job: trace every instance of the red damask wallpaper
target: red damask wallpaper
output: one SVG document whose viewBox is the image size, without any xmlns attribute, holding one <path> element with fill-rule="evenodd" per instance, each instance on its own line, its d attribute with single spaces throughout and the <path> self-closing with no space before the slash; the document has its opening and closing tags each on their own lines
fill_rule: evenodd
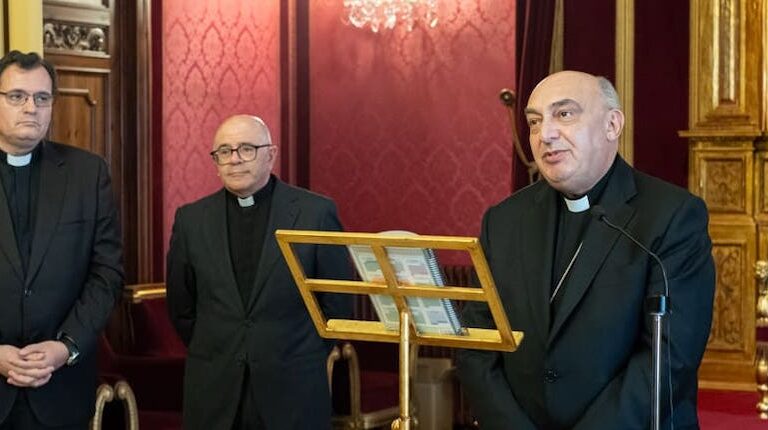
<svg viewBox="0 0 768 430">
<path fill-rule="evenodd" d="M 215 130 L 223 119 L 235 113 L 251 113 L 261 116 L 270 127 L 273 139 L 278 144 L 280 140 L 279 15 L 280 7 L 279 0 L 244 1 L 238 0 L 162 0 L 163 52 L 162 56 L 163 164 L 164 221 L 165 247 L 170 233 L 175 211 L 180 205 L 193 201 L 219 188 L 220 183 L 209 155 Z"/>
<path fill-rule="evenodd" d="M 483 211 L 509 194 L 511 187 L 512 142 L 506 112 L 498 97 L 501 88 L 515 86 L 515 2 L 508 0 L 444 0 L 439 3 L 439 25 L 432 30 L 420 26 L 409 33 L 403 27 L 377 34 L 343 24 L 342 0 L 315 0 L 310 3 L 310 125 L 311 135 L 310 182 L 313 189 L 336 199 L 345 228 L 354 231 L 377 231 L 389 229 L 407 229 L 423 234 L 478 235 Z"/>
</svg>

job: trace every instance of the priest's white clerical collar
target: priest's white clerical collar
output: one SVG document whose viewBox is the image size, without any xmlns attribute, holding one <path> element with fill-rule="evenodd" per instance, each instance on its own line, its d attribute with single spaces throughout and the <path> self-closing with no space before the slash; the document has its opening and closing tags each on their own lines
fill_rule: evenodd
<svg viewBox="0 0 768 430">
<path fill-rule="evenodd" d="M 23 167 L 29 165 L 31 161 L 32 157 L 32 153 L 31 152 L 24 155 L 19 156 L 10 154 L 7 154 L 7 163 L 14 167 Z"/>
<path fill-rule="evenodd" d="M 580 198 L 573 200 L 563 197 L 569 211 L 573 213 L 578 213 L 583 212 L 590 209 L 590 204 L 589 200 L 588 195 L 585 195 Z"/>
<path fill-rule="evenodd" d="M 254 205 L 254 200 L 253 196 L 248 196 L 250 197 L 242 198 L 238 197 L 237 200 L 240 207 L 250 207 Z"/>
</svg>

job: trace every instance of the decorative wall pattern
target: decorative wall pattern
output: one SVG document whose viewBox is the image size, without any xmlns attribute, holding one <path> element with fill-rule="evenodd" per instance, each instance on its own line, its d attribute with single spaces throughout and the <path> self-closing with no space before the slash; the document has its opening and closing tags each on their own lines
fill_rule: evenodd
<svg viewBox="0 0 768 430">
<path fill-rule="evenodd" d="M 261 116 L 270 127 L 274 143 L 280 143 L 279 56 L 279 0 L 267 0 L 243 2 L 238 0 L 164 0 L 162 4 L 163 52 L 162 58 L 163 78 L 163 167 L 165 247 L 170 234 L 174 213 L 179 206 L 197 199 L 219 188 L 220 184 L 209 154 L 214 133 L 219 123 L 228 116 L 238 113 L 252 113 Z"/>
<path fill-rule="evenodd" d="M 400 27 L 377 34 L 342 24 L 342 0 L 317 0 L 310 3 L 311 188 L 335 198 L 346 229 L 358 231 L 377 231 L 391 229 L 408 229 L 423 234 L 478 235 L 483 211 L 510 193 L 513 146 L 505 109 L 497 97 L 501 88 L 515 86 L 515 2 L 507 0 L 446 0 L 440 2 L 438 27 L 429 30 L 420 25 L 410 33 Z"/>
</svg>

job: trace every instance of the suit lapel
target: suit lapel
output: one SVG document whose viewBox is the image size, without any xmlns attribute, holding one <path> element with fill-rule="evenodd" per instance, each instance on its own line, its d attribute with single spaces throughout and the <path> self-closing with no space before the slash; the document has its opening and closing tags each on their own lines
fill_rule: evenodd
<svg viewBox="0 0 768 430">
<path fill-rule="evenodd" d="M 27 286 L 33 280 L 41 265 L 53 235 L 58 227 L 61 211 L 64 205 L 67 188 L 67 174 L 65 162 L 54 146 L 43 143 L 40 164 L 40 180 L 38 192 L 38 202 L 36 212 L 36 217 L 27 276 Z"/>
<path fill-rule="evenodd" d="M 546 338 L 549 328 L 550 311 L 549 300 L 552 281 L 552 267 L 555 239 L 557 192 L 549 186 L 544 186 L 534 199 L 534 204 L 530 206 L 524 215 L 521 225 L 525 226 L 522 233 L 522 244 L 530 249 L 522 253 L 523 264 L 525 276 L 525 285 L 528 290 L 527 294 L 529 301 L 530 313 L 543 338 Z"/>
<path fill-rule="evenodd" d="M 584 235 L 582 249 L 576 261 L 568 278 L 563 295 L 549 334 L 548 343 L 552 342 L 568 318 L 591 285 L 594 278 L 616 242 L 620 233 L 597 219 L 591 218 Z M 636 193 L 634 181 L 630 167 L 620 158 L 616 167 L 607 185 L 599 203 L 606 210 L 606 217 L 614 224 L 625 227 L 634 216 L 636 210 L 625 203 Z"/>
<path fill-rule="evenodd" d="M 216 198 L 212 200 L 212 207 L 204 212 L 210 216 L 209 222 L 201 222 L 201 226 L 205 226 L 206 243 L 211 244 L 211 249 L 207 250 L 212 259 L 217 259 L 217 263 L 212 263 L 215 267 L 219 267 L 221 275 L 222 287 L 229 290 L 228 296 L 233 298 L 233 299 L 244 313 L 245 308 L 239 291 L 234 273 L 229 243 L 229 234 L 227 225 L 226 200 L 226 190 L 222 189 L 217 193 Z"/>
<path fill-rule="evenodd" d="M 250 295 L 249 302 L 246 308 L 249 313 L 252 309 L 263 291 L 266 282 L 277 261 L 281 256 L 274 234 L 277 229 L 290 229 L 295 225 L 296 219 L 299 213 L 299 209 L 295 198 L 292 194 L 287 186 L 279 180 L 277 180 L 274 188 L 263 246 L 252 293 Z"/>
<path fill-rule="evenodd" d="M 11 217 L 8 206 L 7 196 L 5 194 L 4 188 L 0 185 L 0 237 L 4 238 L 0 243 L 0 250 L 7 258 L 20 281 L 24 282 L 24 276 L 19 253 L 15 239 L 15 234 Z"/>
</svg>

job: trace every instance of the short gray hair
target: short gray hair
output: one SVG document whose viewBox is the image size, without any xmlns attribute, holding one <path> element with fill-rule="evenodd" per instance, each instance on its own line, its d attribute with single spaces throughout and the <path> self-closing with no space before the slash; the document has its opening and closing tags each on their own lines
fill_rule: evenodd
<svg viewBox="0 0 768 430">
<path fill-rule="evenodd" d="M 606 78 L 602 76 L 597 76 L 598 85 L 603 96 L 604 100 L 606 104 L 609 109 L 614 109 L 621 110 L 621 105 L 618 94 L 615 88 L 611 82 Z"/>
</svg>

